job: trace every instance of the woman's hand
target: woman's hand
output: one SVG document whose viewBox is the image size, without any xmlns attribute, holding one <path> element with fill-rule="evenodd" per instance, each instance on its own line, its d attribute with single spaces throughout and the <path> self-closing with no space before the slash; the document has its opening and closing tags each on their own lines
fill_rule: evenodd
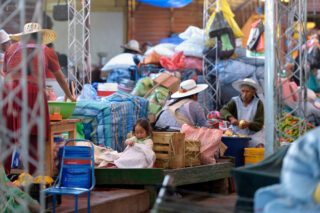
<svg viewBox="0 0 320 213">
<path fill-rule="evenodd" d="M 126 140 L 125 143 L 125 144 L 129 146 L 133 146 L 135 143 L 135 142 L 130 140 Z"/>
<path fill-rule="evenodd" d="M 230 117 L 229 120 L 232 125 L 237 126 L 238 126 L 239 122 L 238 121 L 235 117 Z"/>
<path fill-rule="evenodd" d="M 76 102 L 76 97 L 73 95 L 72 95 L 68 97 L 66 95 L 64 99 L 66 102 L 68 98 L 69 99 L 73 102 Z"/>
</svg>

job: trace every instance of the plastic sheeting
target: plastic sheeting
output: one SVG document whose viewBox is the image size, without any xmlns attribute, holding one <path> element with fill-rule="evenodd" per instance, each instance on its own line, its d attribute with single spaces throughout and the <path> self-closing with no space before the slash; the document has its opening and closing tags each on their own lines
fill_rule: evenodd
<svg viewBox="0 0 320 213">
<path fill-rule="evenodd" d="M 147 4 L 158 7 L 169 8 L 180 8 L 185 6 L 191 3 L 193 1 L 191 0 L 137 0 L 137 2 L 139 2 Z"/>
</svg>

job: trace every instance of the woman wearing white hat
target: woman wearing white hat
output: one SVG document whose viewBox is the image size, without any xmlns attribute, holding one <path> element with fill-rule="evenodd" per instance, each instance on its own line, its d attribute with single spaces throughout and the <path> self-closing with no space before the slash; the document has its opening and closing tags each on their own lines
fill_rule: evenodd
<svg viewBox="0 0 320 213">
<path fill-rule="evenodd" d="M 6 120 L 7 129 L 11 130 L 14 134 L 14 137 L 10 138 L 12 143 L 17 143 L 18 138 L 21 138 L 21 131 L 19 131 L 21 126 L 22 109 L 20 103 L 23 99 L 23 93 L 20 81 L 23 75 L 22 69 L 23 61 L 23 51 L 26 51 L 28 58 L 26 63 L 27 81 L 27 89 L 28 105 L 29 111 L 37 115 L 41 115 L 41 109 L 36 107 L 40 97 L 43 98 L 43 103 L 47 102 L 45 91 L 45 74 L 46 70 L 50 70 L 53 74 L 66 95 L 70 100 L 75 101 L 75 97 L 71 93 L 68 87 L 68 85 L 60 68 L 57 55 L 44 44 L 52 43 L 56 38 L 56 33 L 52 30 L 46 29 L 42 29 L 38 23 L 27 23 L 24 27 L 24 31 L 21 33 L 10 35 L 10 38 L 18 42 L 12 44 L 5 53 L 4 60 L 4 69 L 3 69 L 5 77 L 3 86 L 4 88 L 3 96 L 6 101 L 3 108 L 3 113 Z M 38 158 L 37 146 L 38 148 L 38 133 L 39 127 L 35 123 L 28 132 L 29 136 L 29 157 L 36 161 Z M 45 131 L 44 135 L 47 136 L 49 123 L 49 114 L 48 105 L 44 103 L 45 121 Z M 10 172 L 11 156 L 8 156 L 5 163 L 6 172 Z M 36 171 L 34 164 L 29 163 L 30 174 Z M 9 91 L 15 91 L 15 95 L 13 99 Z M 19 40 L 25 40 L 27 44 L 25 44 Z M 36 45 L 40 41 L 44 45 Z M 41 67 L 39 61 L 43 62 Z"/>
<path fill-rule="evenodd" d="M 232 86 L 240 92 L 240 96 L 234 97 L 220 110 L 220 116 L 224 119 L 230 121 L 231 124 L 235 126 L 235 133 L 238 133 L 246 135 L 254 134 L 262 129 L 264 122 L 264 110 L 262 101 L 258 98 L 256 94 L 260 92 L 260 88 L 258 84 L 254 80 L 249 78 L 245 78 L 245 79 L 233 82 Z"/>
<path fill-rule="evenodd" d="M 11 41 L 9 36 L 5 30 L 1 29 L 0 32 L 0 73 L 2 77 L 3 75 L 3 66 L 4 52 L 8 49 L 11 44 Z"/>
<path fill-rule="evenodd" d="M 143 52 L 140 49 L 140 45 L 138 41 L 133 39 L 129 41 L 127 41 L 129 42 L 123 45 L 120 46 L 124 49 L 124 53 L 140 54 Z"/>
<path fill-rule="evenodd" d="M 198 93 L 206 89 L 209 86 L 206 84 L 197 84 L 194 80 L 191 79 L 181 82 L 179 91 L 171 95 L 172 100 L 167 104 L 159 114 L 158 118 L 156 122 L 155 127 L 159 129 L 164 129 L 179 130 L 183 124 L 188 124 L 194 126 L 210 126 L 206 119 L 205 114 L 202 107 L 197 101 Z"/>
</svg>

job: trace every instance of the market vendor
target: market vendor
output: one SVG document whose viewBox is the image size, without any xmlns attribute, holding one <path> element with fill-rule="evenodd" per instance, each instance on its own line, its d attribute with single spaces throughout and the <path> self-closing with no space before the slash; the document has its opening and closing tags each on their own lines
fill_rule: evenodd
<svg viewBox="0 0 320 213">
<path fill-rule="evenodd" d="M 31 174 L 35 172 L 36 168 L 33 162 L 37 162 L 38 158 L 38 136 L 40 129 L 44 130 L 44 137 L 48 135 L 49 121 L 49 115 L 47 101 L 45 93 L 45 74 L 46 70 L 50 70 L 63 90 L 67 98 L 72 101 L 76 100 L 70 91 L 67 83 L 59 65 L 58 58 L 54 51 L 49 51 L 45 44 L 53 42 L 56 38 L 56 33 L 52 30 L 42 29 L 38 23 L 27 23 L 24 27 L 24 31 L 21 33 L 10 35 L 11 39 L 19 42 L 14 43 L 6 50 L 4 58 L 4 85 L 3 100 L 5 100 L 2 113 L 6 123 L 6 128 L 14 133 L 7 136 L 11 137 L 7 145 L 8 155 L 6 156 L 5 167 L 7 174 L 10 170 L 12 149 L 10 144 L 17 144 L 22 136 L 21 128 L 23 107 L 21 106 L 21 102 L 26 101 L 29 109 L 28 117 L 29 129 L 27 132 L 29 139 L 29 170 Z M 23 52 L 24 48 L 30 60 L 26 62 L 27 82 L 26 88 L 27 90 L 27 99 L 24 97 L 22 84 L 21 81 L 23 74 L 21 66 L 23 62 Z M 45 127 L 41 127 L 32 120 L 32 115 L 42 116 Z M 43 66 L 39 66 L 39 58 L 44 62 Z M 43 42 L 41 46 L 37 45 L 38 42 Z M 23 38 L 27 43 L 20 42 Z M 40 46 L 43 51 L 38 51 Z M 39 102 L 45 105 L 39 106 Z M 12 94 L 13 90 L 16 93 Z M 42 112 L 42 107 L 44 108 Z"/>
<path fill-rule="evenodd" d="M 0 73 L 2 77 L 3 73 L 3 64 L 4 54 L 7 49 L 8 49 L 11 44 L 11 41 L 9 36 L 5 30 L 1 29 L 0 30 Z"/>
<path fill-rule="evenodd" d="M 206 84 L 198 84 L 192 79 L 190 79 L 185 81 L 181 82 L 179 90 L 173 94 L 172 93 L 171 99 L 164 107 L 162 111 L 158 114 L 155 126 L 158 129 L 175 130 L 179 130 L 183 124 L 188 124 L 192 126 L 210 126 L 207 120 L 203 109 L 197 100 L 198 100 L 198 93 L 205 90 L 209 86 Z"/>
<path fill-rule="evenodd" d="M 258 84 L 254 80 L 249 78 L 245 78 L 245 79 L 233 82 L 232 86 L 240 92 L 240 96 L 233 97 L 220 111 L 221 118 L 229 121 L 233 126 L 234 133 L 246 135 L 251 135 L 261 130 L 263 126 L 264 122 L 264 109 L 262 101 L 258 98 L 257 93 L 261 92 Z"/>
</svg>

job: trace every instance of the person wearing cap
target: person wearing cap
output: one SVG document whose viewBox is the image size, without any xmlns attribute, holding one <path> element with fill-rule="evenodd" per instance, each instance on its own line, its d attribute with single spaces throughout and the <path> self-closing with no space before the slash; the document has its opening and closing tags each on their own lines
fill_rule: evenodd
<svg viewBox="0 0 320 213">
<path fill-rule="evenodd" d="M 3 75 L 3 64 L 4 54 L 7 49 L 8 49 L 11 44 L 11 41 L 9 36 L 5 30 L 1 29 L 0 32 L 0 73 L 2 77 Z"/>
<path fill-rule="evenodd" d="M 233 97 L 220 111 L 221 118 L 226 120 L 230 122 L 234 127 L 235 133 L 246 135 L 251 135 L 261 130 L 263 126 L 264 122 L 264 109 L 262 101 L 257 97 L 257 93 L 260 93 L 260 88 L 258 84 L 254 80 L 249 78 L 245 78 L 245 79 L 233 82 L 232 86 L 240 92 L 240 96 Z"/>
<path fill-rule="evenodd" d="M 170 100 L 159 114 L 158 114 L 155 126 L 158 129 L 179 130 L 183 124 L 188 124 L 192 126 L 211 126 L 207 120 L 203 109 L 199 103 L 197 102 L 198 98 L 198 93 L 205 90 L 209 86 L 206 84 L 198 84 L 192 79 L 190 79 L 185 81 L 181 82 L 179 90 L 172 95 Z"/>
<path fill-rule="evenodd" d="M 21 88 L 21 79 L 23 75 L 21 66 L 23 62 L 23 51 L 26 51 L 27 56 L 28 56 L 26 64 L 27 86 L 27 94 L 29 111 L 36 115 L 42 115 L 40 107 L 44 107 L 45 121 L 44 135 L 47 136 L 49 124 L 49 114 L 46 95 L 45 92 L 45 73 L 48 68 L 51 71 L 68 98 L 72 101 L 76 100 L 70 91 L 67 83 L 59 65 L 57 56 L 54 51 L 50 51 L 46 44 L 53 42 L 56 38 L 56 33 L 52 30 L 42 29 L 38 23 L 27 23 L 24 27 L 24 31 L 17 34 L 10 35 L 10 38 L 18 42 L 12 44 L 5 53 L 4 60 L 4 90 L 3 94 L 5 102 L 3 108 L 3 115 L 6 121 L 7 129 L 11 130 L 14 134 L 14 135 L 9 142 L 16 143 L 21 136 L 20 126 L 21 127 L 22 108 L 20 103 L 23 99 L 23 92 Z M 28 131 L 29 139 L 29 158 L 37 161 L 38 157 L 37 149 L 38 145 L 38 136 L 39 126 L 29 120 L 30 126 L 30 131 Z M 10 172 L 11 158 L 11 152 L 5 163 L 6 172 Z M 29 163 L 30 174 L 36 171 L 35 166 L 31 163 Z M 38 107 L 39 99 L 40 97 L 44 106 Z M 14 98 L 10 93 L 11 91 L 15 91 Z M 40 61 L 44 63 L 40 67 Z M 38 45 L 40 41 L 43 45 Z M 27 119 L 31 119 L 29 115 Z"/>
</svg>

